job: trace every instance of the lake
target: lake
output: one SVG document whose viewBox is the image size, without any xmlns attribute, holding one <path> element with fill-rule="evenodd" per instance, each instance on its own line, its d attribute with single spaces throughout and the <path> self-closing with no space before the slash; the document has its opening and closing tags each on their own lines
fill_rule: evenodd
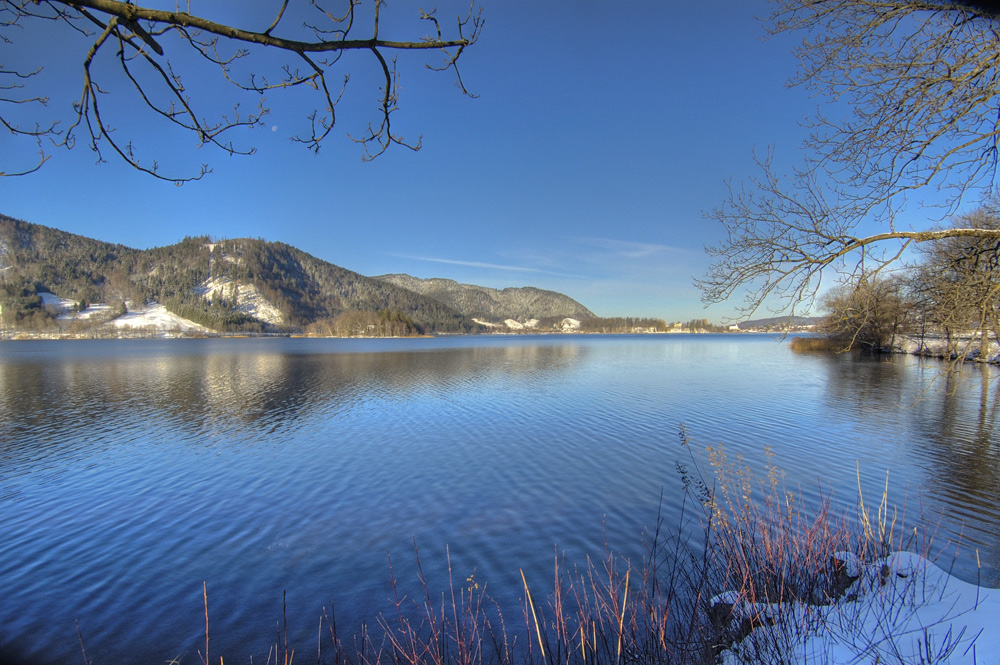
<svg viewBox="0 0 1000 665">
<path fill-rule="evenodd" d="M 762 473 L 766 445 L 790 486 L 809 501 L 832 491 L 837 505 L 853 506 L 859 485 L 876 504 L 889 473 L 890 501 L 937 524 L 938 543 L 961 534 L 964 543 L 954 569 L 962 578 L 1000 587 L 1000 452 L 996 417 L 1000 406 L 997 368 L 971 365 L 945 378 L 939 364 L 905 356 L 869 359 L 792 353 L 787 344 L 765 335 L 489 336 L 384 340 L 242 339 L 0 342 L 0 661 L 80 663 L 79 629 L 92 662 L 197 662 L 204 645 L 203 582 L 207 584 L 212 655 L 233 663 L 266 662 L 286 595 L 289 639 L 306 659 L 314 658 L 319 617 L 333 605 L 342 634 L 392 609 L 389 562 L 406 593 L 418 596 L 414 543 L 434 593 L 445 590 L 449 555 L 453 577 L 462 585 L 470 575 L 504 605 L 518 607 L 522 568 L 537 597 L 550 588 L 555 555 L 580 563 L 609 547 L 638 562 L 644 552 L 642 538 L 661 510 L 667 525 L 680 509 L 681 489 L 674 463 L 691 459 L 678 440 L 682 425 L 695 446 L 720 445 Z"/>
</svg>

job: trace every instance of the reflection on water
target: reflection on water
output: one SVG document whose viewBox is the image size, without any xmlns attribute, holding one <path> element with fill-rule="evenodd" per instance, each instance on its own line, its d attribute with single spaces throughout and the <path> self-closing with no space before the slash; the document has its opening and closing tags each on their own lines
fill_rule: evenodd
<svg viewBox="0 0 1000 665">
<path fill-rule="evenodd" d="M 864 491 L 870 500 L 880 498 L 888 470 L 891 500 L 898 506 L 906 505 L 909 521 L 916 521 L 922 514 L 936 525 L 939 539 L 951 538 L 962 541 L 968 554 L 955 565 L 960 575 L 974 582 L 981 574 L 976 565 L 976 551 L 985 569 L 981 572 L 992 587 L 1000 584 L 1000 451 L 993 442 L 997 440 L 997 416 L 1000 410 L 1000 373 L 995 366 L 967 364 L 949 370 L 944 363 L 903 356 L 884 358 L 819 355 L 803 360 L 825 368 L 826 408 L 838 424 L 855 420 L 855 438 L 864 449 L 856 451 L 859 467 L 866 480 Z M 836 446 L 838 453 L 852 451 Z"/>
<path fill-rule="evenodd" d="M 348 629 L 388 608 L 387 549 L 401 578 L 413 575 L 412 546 L 418 542 L 431 583 L 442 586 L 446 545 L 457 577 L 475 573 L 501 602 L 517 603 L 521 567 L 540 589 L 550 576 L 555 545 L 574 562 L 602 551 L 605 541 L 632 557 L 642 556 L 641 533 L 656 517 L 661 490 L 667 523 L 679 504 L 677 429 L 684 422 L 696 443 L 721 444 L 757 464 L 768 444 L 787 473 L 786 482 L 812 497 L 831 489 L 845 506 L 855 499 L 860 468 L 864 493 L 879 496 L 888 468 L 894 501 L 941 519 L 941 534 L 963 534 L 982 554 L 985 581 L 1000 586 L 1000 465 L 995 447 L 998 388 L 995 368 L 970 366 L 939 379 L 938 368 L 904 357 L 885 361 L 793 354 L 769 337 L 706 336 L 457 338 L 426 340 L 221 340 L 3 343 L 0 347 L 0 566 L 0 656 L 10 651 L 36 662 L 78 662 L 75 621 L 79 621 L 92 661 L 158 661 L 183 653 L 193 662 L 201 641 L 201 582 L 207 581 L 213 613 L 213 651 L 231 659 L 264 658 L 287 590 L 290 626 L 297 644 L 313 644 L 321 607 L 336 603 L 339 624 Z M 956 567 L 968 579 L 977 575 L 968 557 Z"/>
<path fill-rule="evenodd" d="M 934 399 L 928 401 L 919 436 L 915 437 L 913 444 L 927 475 L 927 494 L 934 499 L 954 531 L 961 529 L 966 542 L 976 547 L 995 580 L 1000 564 L 1000 452 L 995 445 L 1000 394 L 996 371 L 992 368 L 979 366 L 952 372 L 938 378 L 939 390 Z"/>
<path fill-rule="evenodd" d="M 254 438 L 320 418 L 328 418 L 377 400 L 404 401 L 415 395 L 441 394 L 508 382 L 528 387 L 538 375 L 550 379 L 575 362 L 583 350 L 577 346 L 546 345 L 521 347 L 469 348 L 424 352 L 294 354 L 245 352 L 204 354 L 199 353 L 126 358 L 77 356 L 66 360 L 44 358 L 42 362 L 18 362 L 17 356 L 0 363 L 0 431 L 3 435 L 3 468 L 10 468 L 19 450 L 34 458 L 40 445 L 88 445 L 90 441 L 65 436 L 88 424 L 93 435 L 101 435 L 107 427 L 117 432 L 133 423 L 158 422 L 157 427 L 172 426 L 196 436 L 220 437 L 215 443 L 241 445 L 240 439 L 225 436 L 226 431 L 253 430 Z"/>
</svg>

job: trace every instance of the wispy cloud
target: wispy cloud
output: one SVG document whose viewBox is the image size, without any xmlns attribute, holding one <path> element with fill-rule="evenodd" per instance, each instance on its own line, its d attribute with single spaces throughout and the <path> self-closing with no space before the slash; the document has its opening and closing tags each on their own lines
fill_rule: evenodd
<svg viewBox="0 0 1000 665">
<path fill-rule="evenodd" d="M 550 275 L 561 277 L 578 278 L 579 276 L 536 268 L 513 265 L 506 265 L 483 262 L 449 259 L 433 257 L 409 255 L 403 254 L 394 254 L 394 256 L 412 260 L 486 269 L 498 270 Z"/>
<path fill-rule="evenodd" d="M 661 244 L 628 241 L 606 238 L 580 236 L 572 239 L 580 243 L 608 251 L 623 257 L 631 259 L 637 259 L 666 254 L 693 256 L 702 256 L 703 252 L 694 250 Z"/>
</svg>

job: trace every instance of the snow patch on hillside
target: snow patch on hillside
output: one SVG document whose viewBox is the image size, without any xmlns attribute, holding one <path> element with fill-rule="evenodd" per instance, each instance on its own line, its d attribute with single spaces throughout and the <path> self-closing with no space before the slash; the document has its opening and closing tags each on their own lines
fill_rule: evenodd
<svg viewBox="0 0 1000 665">
<path fill-rule="evenodd" d="M 94 304 L 79 312 L 67 312 L 59 315 L 57 318 L 61 320 L 89 320 L 95 318 L 110 318 L 111 307 L 106 304 Z"/>
<path fill-rule="evenodd" d="M 532 318 L 522 322 L 511 318 L 506 319 L 501 323 L 494 323 L 482 319 L 474 318 L 472 320 L 476 323 L 492 330 L 498 329 L 505 330 L 537 330 L 540 323 L 538 319 Z M 579 320 L 567 317 L 562 320 L 556 327 L 564 332 L 571 332 L 579 329 L 581 324 Z"/>
<path fill-rule="evenodd" d="M 76 302 L 70 299 L 62 298 L 50 292 L 40 292 L 36 294 L 41 298 L 43 306 L 54 309 L 60 313 L 65 313 L 71 311 L 76 304 Z"/>
<path fill-rule="evenodd" d="M 6 271 L 13 266 L 7 264 L 7 257 L 10 252 L 9 248 L 5 241 L 0 240 L 0 271 Z"/>
<path fill-rule="evenodd" d="M 168 311 L 165 307 L 154 302 L 131 310 L 111 322 L 116 328 L 144 329 L 154 330 L 160 333 L 170 333 L 201 334 L 214 332 L 204 326 L 178 316 Z"/>
<path fill-rule="evenodd" d="M 108 320 L 114 318 L 111 314 L 111 306 L 106 304 L 91 304 L 81 311 L 76 311 L 77 302 L 70 299 L 60 297 L 50 292 L 39 292 L 39 296 L 42 300 L 44 306 L 57 312 L 57 319 L 63 321 L 69 321 L 99 319 Z"/>
<path fill-rule="evenodd" d="M 235 289 L 233 280 L 226 277 L 215 277 L 202 282 L 194 291 L 208 301 L 212 299 L 214 293 L 218 292 L 220 297 L 231 301 L 235 290 L 236 298 L 236 309 L 261 321 L 274 324 L 284 324 L 284 318 L 281 312 L 260 293 L 252 283 L 239 283 Z"/>
<path fill-rule="evenodd" d="M 151 332 L 161 336 L 168 336 L 172 334 L 213 334 L 213 330 L 167 311 L 165 307 L 154 302 L 150 302 L 144 305 L 137 305 L 130 302 L 126 303 L 128 312 L 116 317 L 112 312 L 112 306 L 103 303 L 91 304 L 82 311 L 73 311 L 77 305 L 76 301 L 58 296 L 49 292 L 39 292 L 39 296 L 42 300 L 44 306 L 55 310 L 59 321 L 91 321 L 102 329 L 106 326 L 116 329 L 142 330 Z M 103 321 L 107 321 L 105 325 L 100 325 Z"/>
</svg>

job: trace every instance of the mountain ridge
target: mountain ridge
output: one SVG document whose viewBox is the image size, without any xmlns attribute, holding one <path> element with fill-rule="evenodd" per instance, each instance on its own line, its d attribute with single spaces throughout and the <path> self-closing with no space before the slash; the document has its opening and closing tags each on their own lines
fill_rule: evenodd
<svg viewBox="0 0 1000 665">
<path fill-rule="evenodd" d="M 419 278 L 400 273 L 377 276 L 373 278 L 385 281 L 432 298 L 473 318 L 501 321 L 509 318 L 521 321 L 530 319 L 563 318 L 584 319 L 597 318 L 594 313 L 578 302 L 564 294 L 535 287 L 509 287 L 502 289 L 460 283 L 454 280 L 443 278 Z"/>
<path fill-rule="evenodd" d="M 187 237 L 172 245 L 140 250 L 0 215 L 0 319 L 7 327 L 37 329 L 53 325 L 57 314 L 43 304 L 39 292 L 51 292 L 85 310 L 88 303 L 107 302 L 117 311 L 127 303 L 159 302 L 175 314 L 218 331 L 268 332 L 316 332 L 322 334 L 365 334 L 375 331 L 408 334 L 435 332 L 484 332 L 486 328 L 473 320 L 474 314 L 455 307 L 462 299 L 449 303 L 382 278 L 368 277 L 311 255 L 286 243 L 249 238 L 210 240 L 208 236 Z M 505 297 L 512 307 L 495 311 L 501 318 L 541 318 L 532 312 L 566 309 L 568 313 L 588 310 L 563 294 L 520 286 Z M 465 285 L 470 292 L 483 293 L 508 291 Z"/>
</svg>

